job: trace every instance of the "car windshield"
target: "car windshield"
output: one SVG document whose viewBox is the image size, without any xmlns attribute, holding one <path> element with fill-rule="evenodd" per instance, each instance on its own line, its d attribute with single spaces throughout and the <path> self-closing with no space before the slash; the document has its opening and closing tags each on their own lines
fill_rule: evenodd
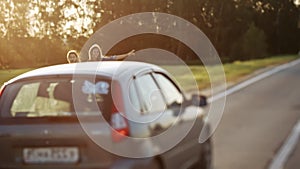
<svg viewBox="0 0 300 169">
<path fill-rule="evenodd" d="M 87 78 L 79 78 L 73 79 L 69 77 L 59 78 L 44 78 L 36 80 L 32 80 L 10 84 L 6 88 L 3 95 L 6 99 L 1 100 L 1 105 L 11 105 L 9 106 L 1 106 L 1 117 L 26 117 L 30 118 L 39 117 L 57 117 L 74 116 L 78 115 L 83 116 L 90 116 L 99 115 L 100 111 L 103 114 L 108 114 L 108 111 L 111 110 L 111 106 L 110 81 L 103 79 L 98 79 L 94 80 Z"/>
</svg>

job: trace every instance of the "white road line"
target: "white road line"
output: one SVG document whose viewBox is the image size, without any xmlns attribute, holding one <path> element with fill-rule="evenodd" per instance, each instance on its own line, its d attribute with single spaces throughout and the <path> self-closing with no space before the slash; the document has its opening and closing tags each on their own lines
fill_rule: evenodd
<svg viewBox="0 0 300 169">
<path fill-rule="evenodd" d="M 283 169 L 283 168 L 292 152 L 295 147 L 296 146 L 299 139 L 300 133 L 300 121 L 298 121 L 298 122 L 294 128 L 293 128 L 292 132 L 288 138 L 280 149 L 279 151 L 273 159 L 268 169 Z"/>
<path fill-rule="evenodd" d="M 274 68 L 268 71 L 258 75 L 245 81 L 240 83 L 229 89 L 225 90 L 225 91 L 210 97 L 207 101 L 210 103 L 220 99 L 236 92 L 256 82 L 272 75 L 278 72 L 286 69 L 296 65 L 300 63 L 300 59 L 297 59 L 297 60 L 281 65 Z"/>
<path fill-rule="evenodd" d="M 273 159 L 268 169 L 283 169 L 284 166 L 287 161 L 288 158 L 297 144 L 300 137 L 300 121 L 298 121 L 298 122 L 293 129 L 292 133 L 290 135 L 279 151 Z M 268 77 L 278 72 L 286 69 L 296 65 L 300 63 L 300 59 L 296 60 L 276 67 L 270 70 L 243 82 L 239 84 L 238 84 L 231 88 L 225 91 L 213 96 L 209 98 L 208 99 L 209 104 L 210 103 L 220 99 L 236 92 L 258 81 Z"/>
</svg>

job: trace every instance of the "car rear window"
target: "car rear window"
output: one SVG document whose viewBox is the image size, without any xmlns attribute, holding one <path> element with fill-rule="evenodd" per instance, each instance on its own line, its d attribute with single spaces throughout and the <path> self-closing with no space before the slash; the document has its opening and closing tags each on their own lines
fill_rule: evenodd
<svg viewBox="0 0 300 169">
<path fill-rule="evenodd" d="M 83 116 L 90 116 L 99 115 L 100 112 L 105 116 L 111 113 L 112 102 L 110 86 L 111 81 L 106 79 L 96 78 L 98 79 L 90 78 L 80 78 L 72 79 L 72 77 L 56 77 L 54 78 L 43 78 L 32 80 L 28 80 L 7 85 L 0 99 L 0 110 L 2 118 L 9 117 L 9 118 L 20 117 L 36 118 L 37 117 L 59 117 L 74 116 L 78 115 Z"/>
</svg>

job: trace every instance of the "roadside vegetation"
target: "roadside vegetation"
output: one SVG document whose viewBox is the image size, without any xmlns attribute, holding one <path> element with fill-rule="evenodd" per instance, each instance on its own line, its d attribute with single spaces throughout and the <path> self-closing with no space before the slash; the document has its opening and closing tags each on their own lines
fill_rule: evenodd
<svg viewBox="0 0 300 169">
<path fill-rule="evenodd" d="M 18 75 L 26 72 L 32 70 L 31 68 L 28 68 L 24 69 L 13 69 L 5 70 L 7 69 L 1 70 L 0 71 L 0 86 L 2 86 L 4 82 L 5 82 L 14 77 L 18 76 Z"/>
<path fill-rule="evenodd" d="M 296 59 L 300 57 L 300 56 L 296 55 L 288 55 L 284 56 L 276 56 L 263 59 L 257 59 L 246 61 L 236 61 L 231 63 L 227 63 L 223 65 L 226 76 L 227 83 L 235 83 L 239 81 L 246 76 L 251 74 L 260 69 L 274 66 L 288 62 Z M 181 86 L 187 91 L 194 90 L 198 87 L 201 91 L 202 89 L 209 88 L 210 84 L 210 80 L 207 72 L 204 66 L 195 65 L 191 65 L 188 67 L 181 65 L 172 66 L 168 65 L 169 66 L 161 66 L 168 70 L 174 77 Z M 26 69 L 20 69 L 0 70 L 0 83 L 1 85 L 5 82 L 14 77 L 20 74 L 28 71 L 33 69 L 28 68 Z"/>
<path fill-rule="evenodd" d="M 237 61 L 230 63 L 223 64 L 224 68 L 224 72 L 226 76 L 226 80 L 228 84 L 238 82 L 247 76 L 261 69 L 274 66 L 288 62 L 299 58 L 300 56 L 296 55 L 287 55 L 283 56 L 275 56 L 263 59 L 257 59 L 246 61 Z M 178 82 L 186 91 L 195 90 L 195 84 L 190 72 L 185 71 L 185 73 L 182 73 L 182 70 L 186 70 L 186 69 L 173 66 L 162 66 L 166 69 L 173 75 Z M 210 87 L 210 80 L 207 72 L 204 66 L 193 65 L 189 67 L 195 79 L 199 89 L 202 90 Z M 180 66 L 183 67 L 185 66 Z"/>
<path fill-rule="evenodd" d="M 224 65 L 227 82 L 236 82 L 259 69 L 287 62 L 298 57 L 296 56 L 276 56 L 299 52 L 300 36 L 299 1 L 289 0 L 231 0 L 227 1 L 215 0 L 194 0 L 186 1 L 170 0 L 166 1 L 162 0 L 142 0 L 138 1 L 126 0 L 104 0 L 100 1 L 90 0 L 80 1 L 76 0 L 68 1 L 62 1 L 50 0 L 41 2 L 34 0 L 25 1 L 15 0 L 8 0 L 0 3 L 0 86 L 6 81 L 19 74 L 35 68 L 63 63 L 67 63 L 66 55 L 69 50 L 76 50 L 80 53 L 80 57 L 86 57 L 87 55 L 82 48 L 97 31 L 113 21 L 124 16 L 152 11 L 154 12 L 170 14 L 186 20 L 203 32 L 212 43 Z M 138 34 L 122 40 L 107 51 L 106 55 L 112 55 L 126 53 L 132 49 L 139 50 L 156 48 L 167 51 L 174 54 L 191 66 L 162 66 L 170 71 L 181 85 L 187 90 L 204 89 L 211 85 L 205 68 L 201 64 L 195 52 L 181 40 L 158 33 L 145 33 L 141 34 L 137 32 Z M 160 65 L 165 63 L 159 59 L 141 57 L 141 60 L 159 61 Z M 174 22 L 173 26 L 169 25 L 170 30 L 175 28 L 182 32 L 181 27 Z M 102 41 L 97 41 L 101 47 L 105 46 Z M 141 24 L 143 20 L 129 22 Z M 153 14 L 155 21 L 157 16 Z"/>
<path fill-rule="evenodd" d="M 83 0 L 61 1 L 53 0 L 41 1 L 31 0 L 26 1 L 16 0 L 8 0 L 0 2 L 0 68 L 5 69 L 31 68 L 62 63 L 66 63 L 66 53 L 72 49 L 82 52 L 81 57 L 86 57 L 86 53 L 80 51 L 89 38 L 101 28 L 115 20 L 128 15 L 146 12 L 157 12 L 170 14 L 186 20 L 201 30 L 211 42 L 217 51 L 223 63 L 229 63 L 239 60 L 243 61 L 284 54 L 298 53 L 300 41 L 299 1 L 291 0 L 228 0 L 191 0 L 187 1 L 169 0 L 137 0 L 103 0 L 99 1 L 93 0 Z M 138 50 L 152 48 L 157 48 L 171 52 L 185 61 L 193 63 L 197 56 L 182 40 L 169 37 L 159 33 L 146 33 L 140 34 L 138 30 L 136 35 L 123 39 L 108 51 L 107 55 L 112 55 L 126 53 L 133 49 Z M 106 39 L 118 35 L 111 30 L 112 35 L 105 35 Z M 108 45 L 102 43 L 106 41 L 97 41 L 101 47 Z M 131 23 L 144 23 L 144 20 L 137 21 Z M 169 25 L 168 29 L 172 30 L 173 25 Z M 181 27 L 175 27 L 181 32 Z"/>
</svg>

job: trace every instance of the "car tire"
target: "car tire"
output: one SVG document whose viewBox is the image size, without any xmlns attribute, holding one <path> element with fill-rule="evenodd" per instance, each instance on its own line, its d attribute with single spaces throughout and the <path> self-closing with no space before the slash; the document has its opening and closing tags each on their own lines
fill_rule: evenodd
<svg viewBox="0 0 300 169">
<path fill-rule="evenodd" d="M 212 148 L 212 143 L 211 139 L 208 139 L 206 142 L 202 143 L 201 151 L 199 157 L 198 166 L 194 169 L 212 169 L 213 163 L 213 158 L 212 160 L 213 155 Z"/>
<path fill-rule="evenodd" d="M 150 163 L 145 166 L 146 165 L 141 166 L 137 166 L 132 169 L 142 169 L 140 168 L 145 169 L 163 169 L 161 161 L 159 158 L 155 158 L 151 160 Z"/>
<path fill-rule="evenodd" d="M 149 168 L 150 169 L 162 169 L 162 167 L 161 162 L 159 158 L 155 158 L 149 166 L 147 166 L 147 169 Z"/>
</svg>

